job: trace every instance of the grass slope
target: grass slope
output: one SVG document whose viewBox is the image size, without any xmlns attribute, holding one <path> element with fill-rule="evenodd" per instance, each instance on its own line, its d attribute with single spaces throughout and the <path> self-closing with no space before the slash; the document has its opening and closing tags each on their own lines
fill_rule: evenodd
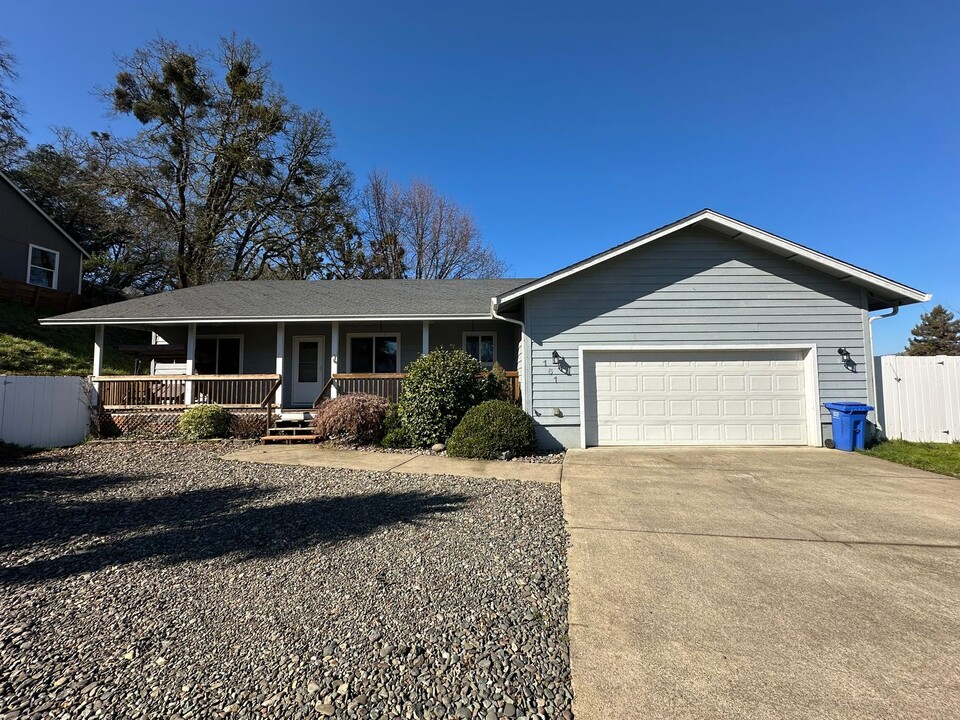
<svg viewBox="0 0 960 720">
<path fill-rule="evenodd" d="M 862 452 L 868 455 L 907 466 L 951 476 L 960 478 L 960 443 L 922 443 L 899 440 L 891 440 L 879 444 L 870 449 Z"/>
<path fill-rule="evenodd" d="M 92 373 L 92 364 L 94 331 L 93 327 L 43 327 L 38 324 L 37 319 L 55 314 L 14 303 L 0 303 L 0 374 L 17 375 L 67 375 L 84 376 Z M 133 358 L 120 353 L 110 346 L 120 343 L 148 342 L 147 334 L 128 330 L 115 330 L 107 328 L 104 374 L 129 374 L 133 372 L 134 363 Z"/>
</svg>

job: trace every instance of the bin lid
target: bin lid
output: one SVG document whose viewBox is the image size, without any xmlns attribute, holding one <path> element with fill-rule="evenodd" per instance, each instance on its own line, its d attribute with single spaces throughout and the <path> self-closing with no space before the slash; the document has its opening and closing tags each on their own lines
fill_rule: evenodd
<svg viewBox="0 0 960 720">
<path fill-rule="evenodd" d="M 872 406 L 857 402 L 828 402 L 823 405 L 828 409 L 848 413 L 866 413 L 876 409 Z"/>
</svg>

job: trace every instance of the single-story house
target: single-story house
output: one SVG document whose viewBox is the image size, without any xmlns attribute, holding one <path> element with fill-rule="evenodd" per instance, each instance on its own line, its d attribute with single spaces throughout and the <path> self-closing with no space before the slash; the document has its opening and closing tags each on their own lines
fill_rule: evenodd
<svg viewBox="0 0 960 720">
<path fill-rule="evenodd" d="M 42 210 L 8 177 L 0 171 L 0 280 L 81 295 L 83 260 L 90 255 L 65 231 Z"/>
<path fill-rule="evenodd" d="M 460 346 L 489 367 L 496 360 L 515 377 L 517 397 L 535 421 L 542 447 L 647 444 L 820 445 L 831 433 L 824 401 L 874 402 L 871 325 L 877 311 L 894 314 L 901 305 L 928 301 L 928 294 L 707 209 L 537 279 L 268 281 L 223 283 L 184 289 L 49 318 L 45 324 L 98 326 L 95 358 L 102 356 L 103 326 L 116 325 L 152 330 L 158 346 L 154 378 L 173 371 L 179 385 L 162 396 L 175 405 L 217 400 L 223 393 L 197 379 L 262 377 L 281 412 L 308 412 L 320 395 L 372 390 L 394 398 L 407 362 L 438 346 Z M 130 391 L 111 402 L 131 405 L 160 402 Z"/>
</svg>

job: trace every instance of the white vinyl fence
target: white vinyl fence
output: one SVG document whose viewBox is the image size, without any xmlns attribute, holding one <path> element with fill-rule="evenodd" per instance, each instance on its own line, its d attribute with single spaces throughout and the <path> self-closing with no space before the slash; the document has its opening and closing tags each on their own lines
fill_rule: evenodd
<svg viewBox="0 0 960 720">
<path fill-rule="evenodd" d="M 40 447 L 55 447 L 72 445 L 82 442 L 88 434 L 90 422 L 89 397 L 89 381 L 84 377 L 5 376 L 0 374 L 0 440 L 21 445 Z"/>
<path fill-rule="evenodd" d="M 877 382 L 878 417 L 886 438 L 925 442 L 950 442 L 960 439 L 960 357 L 944 356 L 922 357 L 898 356 L 882 356 L 875 359 Z"/>
</svg>

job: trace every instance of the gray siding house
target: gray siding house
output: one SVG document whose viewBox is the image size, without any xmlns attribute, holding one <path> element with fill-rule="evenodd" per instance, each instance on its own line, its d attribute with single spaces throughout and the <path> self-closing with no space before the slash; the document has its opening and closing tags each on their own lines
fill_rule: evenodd
<svg viewBox="0 0 960 720">
<path fill-rule="evenodd" d="M 157 343 L 182 348 L 183 357 L 154 362 L 154 372 L 223 375 L 272 372 L 280 381 L 277 402 L 282 412 L 311 407 L 320 392 L 380 391 L 401 379 L 402 368 L 418 354 L 439 346 L 460 346 L 489 365 L 495 360 L 515 375 L 521 406 L 534 418 L 542 447 L 651 444 L 752 445 L 821 445 L 830 435 L 829 417 L 821 403 L 840 400 L 873 403 L 875 392 L 872 363 L 871 320 L 896 312 L 901 305 L 930 300 L 925 293 L 710 210 L 704 210 L 539 279 L 346 281 L 225 283 L 182 290 L 50 318 L 45 324 L 96 324 L 101 345 L 104 325 L 120 325 L 153 330 Z"/>
<path fill-rule="evenodd" d="M 4 174 L 0 172 L 0 280 L 11 281 L 81 295 L 83 261 L 89 254 L 33 202 Z"/>
</svg>

